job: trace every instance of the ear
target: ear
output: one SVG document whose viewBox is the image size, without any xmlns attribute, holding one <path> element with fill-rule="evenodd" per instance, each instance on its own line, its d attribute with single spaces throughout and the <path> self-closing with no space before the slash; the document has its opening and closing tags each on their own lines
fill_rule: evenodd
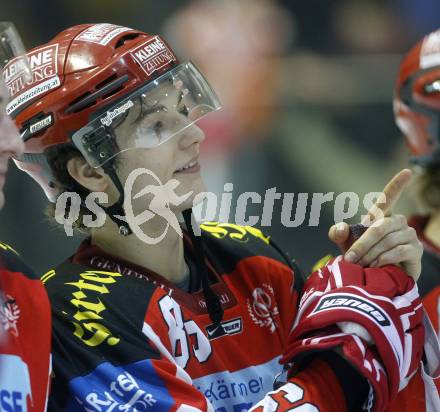
<svg viewBox="0 0 440 412">
<path fill-rule="evenodd" d="M 70 175 L 79 183 L 83 186 L 88 189 L 92 192 L 107 192 L 109 188 L 110 182 L 110 178 L 104 172 L 102 168 L 94 168 L 89 165 L 84 158 L 80 156 L 69 159 L 67 163 L 67 169 Z"/>
</svg>

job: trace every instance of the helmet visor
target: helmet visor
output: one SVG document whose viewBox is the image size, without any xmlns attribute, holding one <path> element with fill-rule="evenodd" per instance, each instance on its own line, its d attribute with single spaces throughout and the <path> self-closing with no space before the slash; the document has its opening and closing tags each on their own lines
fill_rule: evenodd
<svg viewBox="0 0 440 412">
<path fill-rule="evenodd" d="M 11 80 L 21 76 L 25 82 L 32 80 L 32 73 L 28 59 L 21 38 L 16 29 L 13 23 L 0 21 L 0 69 L 2 72 L 4 82 L 8 84 Z"/>
<path fill-rule="evenodd" d="M 156 147 L 178 135 L 208 113 L 220 109 L 221 105 L 215 93 L 207 81 L 195 66 L 191 62 L 181 64 L 158 78 L 133 92 L 108 108 L 88 124 L 76 132 L 72 137 L 73 142 L 91 166 L 100 167 L 120 153 L 131 149 L 140 148 L 148 149 Z"/>
</svg>

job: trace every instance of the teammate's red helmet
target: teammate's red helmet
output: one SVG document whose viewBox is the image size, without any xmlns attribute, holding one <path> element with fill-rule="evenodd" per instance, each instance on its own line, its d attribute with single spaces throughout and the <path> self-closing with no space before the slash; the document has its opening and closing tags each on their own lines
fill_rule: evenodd
<svg viewBox="0 0 440 412">
<path fill-rule="evenodd" d="M 439 121 L 440 115 L 440 29 L 426 36 L 412 48 L 404 58 L 401 64 L 399 73 L 395 88 L 394 101 L 394 112 L 396 123 L 404 135 L 408 146 L 413 156 L 412 160 L 424 166 L 440 163 L 440 125 Z"/>
<path fill-rule="evenodd" d="M 14 119 L 22 134 L 26 147 L 25 155 L 16 160 L 17 165 L 32 176 L 44 189 L 49 199 L 54 200 L 56 194 L 44 153 L 46 149 L 56 145 L 68 144 L 76 146 L 94 167 L 101 165 L 118 153 L 107 129 L 115 118 L 129 110 L 133 105 L 134 98 L 144 97 L 152 87 L 145 89 L 146 85 L 160 85 L 160 79 L 166 76 L 168 83 L 180 88 L 185 87 L 184 92 L 188 95 L 188 88 L 202 99 L 191 106 L 198 108 L 199 117 L 209 111 L 218 109 L 219 105 L 212 90 L 197 70 L 191 63 L 181 64 L 165 41 L 159 36 L 155 36 L 136 30 L 111 24 L 85 24 L 72 27 L 60 33 L 48 43 L 28 51 L 33 77 L 32 82 L 26 82 L 18 75 L 13 61 L 4 68 L 3 75 L 12 95 L 7 111 Z M 150 147 L 143 142 L 139 147 Z"/>
</svg>

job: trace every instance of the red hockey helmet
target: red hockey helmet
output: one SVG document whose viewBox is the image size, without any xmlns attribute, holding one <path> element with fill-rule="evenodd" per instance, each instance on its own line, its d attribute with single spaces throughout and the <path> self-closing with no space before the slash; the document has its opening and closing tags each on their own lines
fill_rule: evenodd
<svg viewBox="0 0 440 412">
<path fill-rule="evenodd" d="M 440 29 L 426 36 L 409 51 L 402 61 L 395 89 L 393 106 L 396 123 L 404 135 L 409 149 L 413 156 L 411 160 L 415 163 L 425 166 L 440 164 L 440 38 Z"/>
<path fill-rule="evenodd" d="M 207 113 L 220 107 L 217 97 L 209 85 L 192 63 L 180 63 L 167 43 L 159 36 L 155 36 L 136 30 L 111 24 L 86 24 L 72 27 L 60 33 L 48 43 L 30 50 L 27 54 L 30 62 L 33 78 L 27 82 L 17 72 L 14 60 L 2 72 L 12 97 L 7 107 L 8 114 L 14 118 L 25 142 L 26 153 L 16 160 L 18 167 L 30 174 L 44 189 L 49 199 L 54 201 L 57 194 L 44 151 L 55 145 L 72 145 L 79 149 L 89 163 L 95 167 L 102 166 L 120 152 L 135 147 L 154 147 L 172 137 Z M 127 139 L 127 145 L 116 143 L 112 127 L 138 102 L 152 112 L 160 112 L 163 106 L 160 101 L 171 93 L 177 96 L 174 106 L 178 112 L 186 115 L 176 117 L 158 132 L 155 128 L 143 125 L 138 131 L 134 139 Z"/>
</svg>

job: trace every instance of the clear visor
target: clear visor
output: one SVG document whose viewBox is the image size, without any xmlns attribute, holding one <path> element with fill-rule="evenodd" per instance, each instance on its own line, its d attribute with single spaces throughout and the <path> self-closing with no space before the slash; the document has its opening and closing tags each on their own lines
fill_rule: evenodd
<svg viewBox="0 0 440 412">
<path fill-rule="evenodd" d="M 135 91 L 109 108 L 88 124 L 76 132 L 72 137 L 73 142 L 91 166 L 100 167 L 120 153 L 132 149 L 139 148 L 150 149 L 161 145 L 182 132 L 208 113 L 221 108 L 220 102 L 212 88 L 195 66 L 191 62 L 181 64 L 155 80 Z M 109 128 L 113 129 L 113 133 L 109 133 Z"/>
<path fill-rule="evenodd" d="M 12 78 L 22 76 L 25 82 L 32 80 L 32 72 L 30 67 L 29 60 L 26 55 L 26 52 L 21 39 L 13 23 L 9 22 L 0 22 L 0 69 L 3 73 L 3 80 L 7 83 Z"/>
</svg>

